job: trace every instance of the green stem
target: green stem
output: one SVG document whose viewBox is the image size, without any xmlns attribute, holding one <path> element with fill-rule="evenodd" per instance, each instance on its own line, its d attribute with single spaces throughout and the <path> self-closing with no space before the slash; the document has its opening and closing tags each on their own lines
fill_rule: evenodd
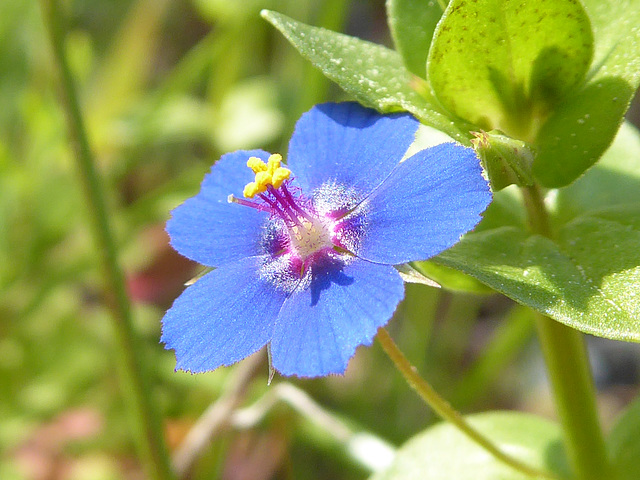
<svg viewBox="0 0 640 480">
<path fill-rule="evenodd" d="M 604 439 L 598 416 L 595 388 L 592 377 L 583 335 L 578 331 L 545 316 L 537 313 L 536 320 L 539 339 L 545 359 L 559 417 L 563 427 L 567 452 L 577 478 L 581 480 L 598 480 L 611 478 L 611 470 Z M 547 212 L 540 189 L 536 186 L 522 188 L 531 231 L 552 239 L 552 232 Z"/>
<path fill-rule="evenodd" d="M 472 427 L 461 414 L 457 411 L 430 386 L 417 372 L 397 346 L 384 328 L 379 328 L 377 338 L 385 352 L 408 383 L 437 414 L 457 428 L 498 460 L 526 475 L 536 478 L 558 479 L 550 472 L 542 471 L 528 465 L 512 457 L 504 452 L 490 440 Z"/>
<path fill-rule="evenodd" d="M 524 203 L 527 211 L 529 226 L 532 232 L 549 238 L 553 238 L 552 231 L 547 212 L 543 199 L 542 193 L 538 185 L 532 185 L 534 186 L 523 187 L 522 191 Z"/>
<path fill-rule="evenodd" d="M 585 480 L 599 480 L 611 478 L 609 464 L 603 434 L 599 423 L 595 398 L 595 392 L 583 336 L 580 332 L 542 315 L 536 315 L 538 333 L 554 393 L 557 410 L 563 427 L 567 452 L 578 479 Z"/>
<path fill-rule="evenodd" d="M 117 260 L 116 247 L 109 224 L 104 193 L 87 137 L 74 82 L 65 53 L 63 17 L 58 0 L 40 0 L 45 23 L 49 33 L 55 61 L 60 77 L 63 106 L 92 222 L 93 234 L 100 254 L 105 282 L 107 286 L 106 303 L 112 314 L 114 328 L 119 349 L 118 363 L 122 392 L 128 405 L 131 423 L 135 429 L 138 451 L 149 479 L 158 480 L 169 480 L 173 478 L 159 420 L 150 397 L 147 371 L 144 367 L 139 343 L 132 326 L 131 306 L 126 291 L 123 275 Z"/>
</svg>

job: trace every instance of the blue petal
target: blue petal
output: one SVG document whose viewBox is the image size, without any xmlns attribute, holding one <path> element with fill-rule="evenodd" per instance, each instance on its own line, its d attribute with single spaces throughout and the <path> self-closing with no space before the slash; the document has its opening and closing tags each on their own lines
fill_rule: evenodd
<svg viewBox="0 0 640 480">
<path fill-rule="evenodd" d="M 273 285 L 260 278 L 259 271 L 264 257 L 251 257 L 219 268 L 209 273 L 187 288 L 175 302 L 163 319 L 162 342 L 166 343 L 166 348 L 175 350 L 177 361 L 176 369 L 186 370 L 195 373 L 213 370 L 223 365 L 230 365 L 250 355 L 266 344 L 271 338 L 276 318 L 285 298 L 284 294 L 277 291 Z"/>
<path fill-rule="evenodd" d="M 400 161 L 413 141 L 418 125 L 418 120 L 407 114 L 382 115 L 375 111 L 352 102 L 344 103 L 328 103 L 315 106 L 303 115 L 297 123 L 289 145 L 288 166 L 304 191 L 308 192 L 329 181 L 355 188 L 364 196 L 382 181 Z"/>
<path fill-rule="evenodd" d="M 362 213 L 364 226 L 355 253 L 360 257 L 374 262 L 396 264 L 429 258 L 454 245 L 463 234 L 474 228 L 481 218 L 480 214 L 488 207 L 492 197 L 487 181 L 483 177 L 479 161 L 472 149 L 451 143 L 445 143 L 419 152 L 399 165 L 385 181 L 354 213 Z"/>
<path fill-rule="evenodd" d="M 303 377 L 310 377 L 344 373 L 349 360 L 359 345 L 369 345 L 379 328 L 387 323 L 404 294 L 403 282 L 393 267 L 356 260 L 345 266 L 341 263 L 329 262 L 314 266 L 314 275 L 310 286 L 292 295 L 284 304 L 278 319 L 271 345 L 272 361 L 275 368 L 284 375 L 295 375 Z"/>
<path fill-rule="evenodd" d="M 172 211 L 172 217 L 167 223 L 167 230 L 171 238 L 171 245 L 184 256 L 207 266 L 219 266 L 231 261 L 246 257 L 260 254 L 260 231 L 268 215 L 255 209 L 235 204 L 230 204 L 227 199 L 230 193 L 241 198 L 244 186 L 254 180 L 253 172 L 246 166 L 247 159 L 254 155 L 266 161 L 270 154 L 261 150 L 252 151 L 238 151 L 224 155 L 212 168 L 210 173 L 203 180 L 200 191 L 196 196 L 189 199 Z"/>
</svg>

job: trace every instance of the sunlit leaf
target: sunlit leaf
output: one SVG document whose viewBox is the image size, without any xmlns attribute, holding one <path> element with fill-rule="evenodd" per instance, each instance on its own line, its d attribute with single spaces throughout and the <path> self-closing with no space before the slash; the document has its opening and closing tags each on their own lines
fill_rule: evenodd
<svg viewBox="0 0 640 480">
<path fill-rule="evenodd" d="M 569 184 L 598 160 L 613 140 L 634 93 L 640 84 L 640 0 L 585 0 L 583 3 L 592 23 L 595 39 L 595 54 L 592 68 L 588 75 L 588 83 L 573 96 L 558 106 L 556 111 L 542 128 L 538 136 L 539 155 L 534 165 L 534 172 L 542 184 L 549 187 L 559 187 Z"/>
<path fill-rule="evenodd" d="M 623 118 L 634 90 L 626 81 L 618 77 L 605 77 L 590 83 L 576 94 L 558 106 L 553 115 L 548 119 L 539 132 L 537 139 L 538 154 L 533 165 L 534 174 L 541 184 L 547 187 L 562 187 L 572 182 L 598 160 L 611 143 Z"/>
<path fill-rule="evenodd" d="M 467 141 L 469 128 L 463 123 L 453 121 L 437 107 L 429 103 L 412 88 L 412 77 L 405 67 L 399 54 L 383 46 L 320 28 L 309 26 L 278 13 L 264 10 L 261 14 L 284 35 L 300 53 L 362 104 L 386 112 L 406 110 L 414 114 L 424 123 L 434 127 L 461 141 Z"/>
<path fill-rule="evenodd" d="M 434 0 L 387 0 L 387 13 L 389 26 L 396 48 L 401 55 L 408 70 L 422 78 L 426 78 L 426 63 L 429 49 L 436 26 L 442 15 L 443 11 L 438 1 Z"/>
<path fill-rule="evenodd" d="M 411 439 L 398 450 L 395 461 L 387 471 L 373 476 L 370 480 L 415 480 L 419 479 L 440 480 L 526 480 L 532 478 L 500 462 L 450 424 L 443 423 L 430 428 Z M 491 412 L 467 417 L 468 421 L 503 450 L 532 466 L 559 474 L 566 474 L 566 464 L 561 445 L 561 431 L 557 425 L 541 418 L 527 414 L 512 412 Z"/>
<path fill-rule="evenodd" d="M 440 286 L 447 290 L 472 293 L 485 294 L 493 293 L 493 290 L 480 282 L 474 278 L 454 269 L 429 261 L 415 262 L 416 268 L 429 278 L 436 282 Z"/>
<path fill-rule="evenodd" d="M 634 203 L 640 203 L 640 134 L 636 128 L 630 124 L 623 124 L 614 142 L 597 164 L 592 167 L 586 174 L 567 187 L 558 190 L 553 207 L 556 221 L 563 223 L 585 212 L 612 206 Z"/>
<path fill-rule="evenodd" d="M 560 229 L 555 240 L 531 234 L 515 227 L 504 227 L 467 235 L 463 241 L 434 259 L 438 263 L 461 270 L 511 298 L 567 325 L 587 333 L 608 338 L 640 342 L 640 267 L 640 203 L 587 213 L 574 219 Z"/>
<path fill-rule="evenodd" d="M 592 59 L 593 39 L 589 21 L 580 3 L 576 0 L 543 0 L 532 2 L 509 0 L 453 0 L 448 6 L 436 30 L 428 61 L 428 79 L 437 97 L 449 111 L 487 130 L 497 128 L 525 140 L 530 140 L 536 124 L 553 106 L 582 81 Z"/>
</svg>

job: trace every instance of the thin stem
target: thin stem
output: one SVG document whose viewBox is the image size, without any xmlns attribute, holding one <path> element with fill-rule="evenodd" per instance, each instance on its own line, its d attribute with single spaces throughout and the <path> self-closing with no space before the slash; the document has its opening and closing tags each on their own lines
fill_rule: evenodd
<svg viewBox="0 0 640 480">
<path fill-rule="evenodd" d="M 304 422 L 305 440 L 317 447 L 328 448 L 349 459 L 356 462 L 366 469 L 374 473 L 388 468 L 392 461 L 396 452 L 394 447 L 375 435 L 364 430 L 353 430 L 340 416 L 318 404 L 315 400 L 304 391 L 290 383 L 284 382 L 272 387 L 260 398 L 250 406 L 232 412 L 229 421 L 234 428 L 244 430 L 255 428 L 259 423 L 263 422 L 269 413 L 281 405 L 286 405 L 299 415 Z"/>
<path fill-rule="evenodd" d="M 554 395 L 559 417 L 563 427 L 567 452 L 577 478 L 581 480 L 597 480 L 611 477 L 611 469 L 599 420 L 596 401 L 596 394 L 583 335 L 576 330 L 538 313 L 536 319 L 539 340 L 545 360 Z M 536 186 L 523 188 L 523 195 L 532 232 L 551 238 L 553 234 L 540 189 Z"/>
<path fill-rule="evenodd" d="M 539 185 L 532 185 L 534 186 L 522 187 L 522 193 L 524 202 L 528 217 L 529 227 L 532 232 L 549 238 L 553 238 L 550 222 Z"/>
<path fill-rule="evenodd" d="M 533 477 L 540 477 L 550 479 L 557 479 L 558 477 L 549 472 L 539 470 L 524 463 L 512 457 L 504 452 L 487 438 L 468 424 L 462 415 L 457 411 L 430 386 L 417 372 L 397 346 L 384 328 L 380 328 L 376 337 L 386 353 L 409 384 L 432 409 L 441 417 L 455 426 L 472 440 L 500 461 L 526 475 Z"/>
<path fill-rule="evenodd" d="M 599 422 L 594 388 L 583 335 L 577 331 L 543 315 L 537 314 L 536 319 L 538 334 L 553 389 L 558 415 L 563 427 L 567 452 L 578 479 L 585 480 L 598 480 L 611 478 L 609 462 L 603 435 Z"/>
<path fill-rule="evenodd" d="M 171 480 L 173 476 L 163 440 L 162 431 L 151 399 L 147 380 L 148 376 L 143 364 L 139 346 L 132 325 L 131 307 L 126 291 L 123 276 L 117 260 L 116 248 L 108 218 L 104 193 L 87 137 L 80 109 L 75 86 L 65 53 L 64 45 L 65 33 L 63 26 L 63 17 L 58 0 L 40 0 L 61 82 L 62 102 L 89 211 L 94 238 L 100 255 L 104 278 L 107 288 L 105 301 L 112 314 L 114 328 L 119 349 L 118 362 L 122 393 L 129 407 L 130 419 L 135 431 L 138 450 L 148 478 L 155 480 Z"/>
</svg>

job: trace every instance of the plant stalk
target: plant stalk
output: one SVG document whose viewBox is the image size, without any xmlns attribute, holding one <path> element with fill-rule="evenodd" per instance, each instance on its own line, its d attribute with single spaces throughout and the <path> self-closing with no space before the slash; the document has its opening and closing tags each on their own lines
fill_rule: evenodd
<svg viewBox="0 0 640 480">
<path fill-rule="evenodd" d="M 557 479 L 558 477 L 551 473 L 534 468 L 507 454 L 490 440 L 472 427 L 457 410 L 456 410 L 432 388 L 430 384 L 421 377 L 392 339 L 384 328 L 379 328 L 377 338 L 385 352 L 408 383 L 433 410 L 441 417 L 455 426 L 463 433 L 498 460 L 526 475 L 535 478 Z"/>
<path fill-rule="evenodd" d="M 539 338 L 553 392 L 559 418 L 563 427 L 566 450 L 574 472 L 579 480 L 599 480 L 612 478 L 611 468 L 601 427 L 599 422 L 595 390 L 583 334 L 576 330 L 541 314 L 536 314 L 536 324 Z M 552 231 L 542 194 L 538 186 L 523 187 L 522 191 L 527 212 L 531 231 L 552 239 Z"/>
<path fill-rule="evenodd" d="M 117 250 L 109 223 L 104 191 L 89 144 L 79 104 L 76 88 L 65 53 L 65 30 L 63 26 L 64 17 L 58 0 L 41 0 L 44 22 L 49 34 L 55 63 L 59 75 L 63 107 L 91 220 L 91 228 L 99 253 L 106 287 L 105 302 L 112 315 L 115 334 L 119 351 L 117 357 L 122 393 L 129 410 L 131 425 L 134 432 L 138 453 L 146 473 L 146 478 L 157 480 L 170 480 L 174 478 L 164 443 L 161 426 L 151 398 L 147 370 L 144 365 L 139 342 L 132 325 L 131 305 L 126 290 L 123 275 L 117 260 Z"/>
</svg>

